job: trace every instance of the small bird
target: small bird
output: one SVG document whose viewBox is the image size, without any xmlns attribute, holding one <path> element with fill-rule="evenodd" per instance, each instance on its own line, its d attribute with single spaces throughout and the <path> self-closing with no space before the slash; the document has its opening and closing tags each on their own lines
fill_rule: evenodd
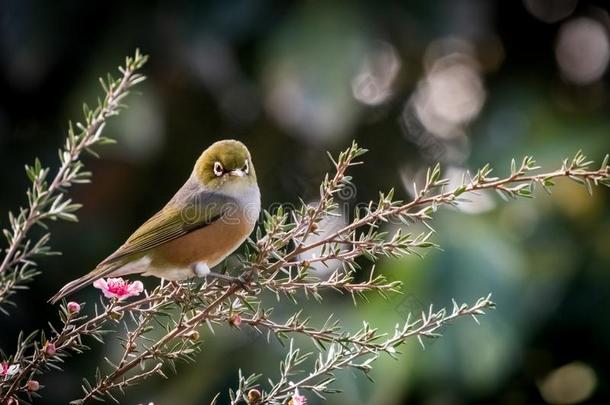
<svg viewBox="0 0 610 405">
<path fill-rule="evenodd" d="M 206 277 L 211 274 L 210 269 L 219 263 L 240 246 L 252 231 L 260 213 L 260 193 L 250 153 L 244 144 L 235 140 L 222 140 L 211 145 L 199 157 L 190 176 L 186 182 L 163 208 L 137 229 L 122 246 L 100 263 L 89 273 L 67 284 L 49 300 L 54 304 L 64 297 L 103 277 L 117 277 L 129 274 L 151 275 L 172 281 L 181 280 L 195 276 Z"/>
</svg>

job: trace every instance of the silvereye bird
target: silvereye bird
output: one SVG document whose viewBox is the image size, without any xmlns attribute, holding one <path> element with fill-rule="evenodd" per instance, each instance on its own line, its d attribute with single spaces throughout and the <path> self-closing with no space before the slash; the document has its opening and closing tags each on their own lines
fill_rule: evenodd
<svg viewBox="0 0 610 405">
<path fill-rule="evenodd" d="M 260 213 L 260 194 L 250 153 L 244 144 L 235 140 L 223 140 L 213 144 L 202 153 L 187 181 L 164 207 L 136 230 L 121 247 L 99 264 L 89 273 L 65 285 L 50 301 L 54 303 L 101 277 L 115 277 L 130 274 L 152 275 L 169 280 L 181 280 L 195 276 L 205 277 L 210 274 L 210 268 L 218 264 L 242 244 L 252 231 Z"/>
</svg>

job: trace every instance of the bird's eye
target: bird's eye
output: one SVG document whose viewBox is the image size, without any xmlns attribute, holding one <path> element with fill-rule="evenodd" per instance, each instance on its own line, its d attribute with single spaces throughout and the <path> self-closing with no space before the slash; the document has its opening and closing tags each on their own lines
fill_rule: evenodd
<svg viewBox="0 0 610 405">
<path fill-rule="evenodd" d="M 216 161 L 214 164 L 213 170 L 215 175 L 219 177 L 220 176 L 223 174 L 224 170 L 222 165 L 220 162 Z"/>
<path fill-rule="evenodd" d="M 245 160 L 245 165 L 244 163 L 243 171 L 245 174 L 249 174 L 249 161 L 247 160 Z"/>
</svg>

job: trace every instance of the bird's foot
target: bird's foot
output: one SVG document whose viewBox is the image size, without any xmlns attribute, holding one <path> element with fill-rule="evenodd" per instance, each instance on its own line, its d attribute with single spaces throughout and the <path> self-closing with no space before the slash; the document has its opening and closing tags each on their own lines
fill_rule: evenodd
<svg viewBox="0 0 610 405">
<path fill-rule="evenodd" d="M 250 291 L 249 283 L 245 278 L 241 276 L 237 277 L 219 273 L 213 272 L 209 269 L 209 267 L 206 263 L 201 262 L 191 265 L 191 267 L 193 272 L 196 276 L 204 278 L 214 278 L 226 281 L 232 284 L 237 284 L 246 291 Z"/>
</svg>

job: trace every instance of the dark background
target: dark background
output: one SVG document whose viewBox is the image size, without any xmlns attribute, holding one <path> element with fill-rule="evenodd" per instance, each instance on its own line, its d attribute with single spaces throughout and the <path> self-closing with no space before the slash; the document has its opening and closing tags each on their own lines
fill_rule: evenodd
<svg viewBox="0 0 610 405">
<path fill-rule="evenodd" d="M 99 92 L 96 78 L 112 70 L 138 46 L 151 57 L 144 71 L 149 78 L 127 102 L 130 107 L 107 128 L 107 134 L 120 140 L 116 146 L 99 148 L 103 159 L 86 158 L 87 167 L 94 172 L 93 185 L 74 187 L 69 194 L 84 206 L 77 224 L 53 223 L 53 246 L 64 255 L 41 260 L 42 275 L 18 299 L 19 308 L 0 319 L 0 348 L 12 353 L 18 331 L 42 327 L 57 315 L 46 299 L 68 281 L 92 268 L 163 204 L 186 179 L 197 156 L 214 140 L 232 137 L 245 141 L 254 156 L 264 205 L 315 198 L 323 172 L 330 169 L 324 151 L 339 151 L 355 139 L 368 150 L 366 165 L 354 170 L 357 195 L 348 204 L 376 198 L 378 191 L 395 187 L 404 200 L 426 166 L 440 160 L 454 178 L 489 161 L 505 175 L 511 158 L 532 154 L 549 170 L 581 148 L 599 162 L 610 149 L 610 91 L 607 71 L 610 19 L 602 1 L 555 0 L 493 1 L 489 0 L 316 2 L 267 1 L 147 2 L 5 1 L 0 2 L 0 169 L 2 184 L 0 225 L 7 226 L 7 212 L 24 203 L 27 180 L 22 167 L 37 157 L 55 169 L 68 119 L 79 120 L 82 101 L 93 103 Z M 328 403 L 515 404 L 544 403 L 606 403 L 610 398 L 610 323 L 610 214 L 608 189 L 596 189 L 592 198 L 575 183 L 561 182 L 552 197 L 538 192 L 536 200 L 505 203 L 493 195 L 479 197 L 461 210 L 442 210 L 434 222 L 443 251 L 379 263 L 379 271 L 405 282 L 405 295 L 386 302 L 375 297 L 355 309 L 349 298 L 333 297 L 321 304 L 308 304 L 306 310 L 322 318 L 334 311 L 353 330 L 365 319 L 388 331 L 410 311 L 449 304 L 451 299 L 469 302 L 492 291 L 499 308 L 482 318 L 480 328 L 464 318 L 447 329 L 444 337 L 422 350 L 416 341 L 405 347 L 399 361 L 384 359 L 376 364 L 374 385 L 352 371 L 339 373 L 337 385 L 346 392 L 329 397 Z M 129 391 L 125 403 L 187 404 L 208 403 L 214 394 L 236 384 L 237 368 L 275 378 L 284 349 L 244 330 L 240 331 L 221 327 L 216 338 L 204 332 L 205 348 L 196 366 L 185 366 L 167 381 L 154 379 Z M 104 355 L 113 356 L 116 345 L 91 342 L 93 350 L 68 362 L 64 373 L 53 372 L 42 377 L 44 404 L 64 403 L 79 396 L 80 376 L 91 377 Z M 93 302 L 98 293 L 91 288 L 78 294 L 79 300 Z M 285 304 L 277 312 L 279 319 L 298 308 Z"/>
</svg>

